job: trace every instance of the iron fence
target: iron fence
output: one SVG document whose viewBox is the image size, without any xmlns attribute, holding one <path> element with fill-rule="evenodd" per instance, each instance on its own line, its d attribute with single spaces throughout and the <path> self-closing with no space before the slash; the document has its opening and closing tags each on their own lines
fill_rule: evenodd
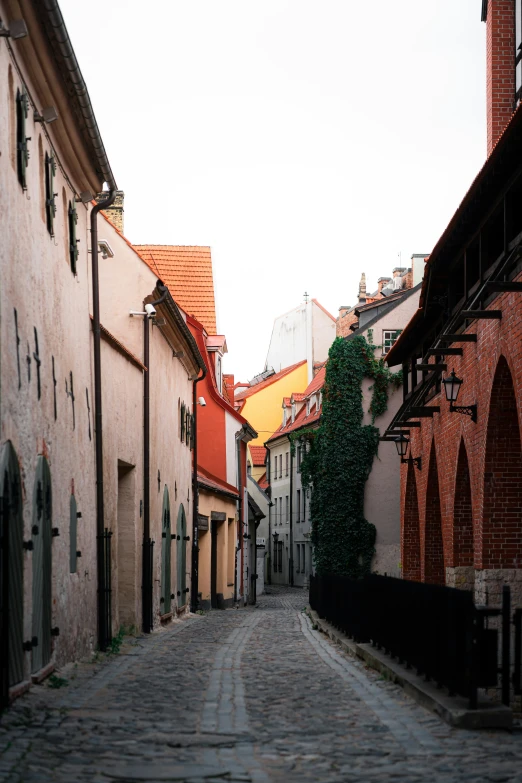
<svg viewBox="0 0 522 783">
<path fill-rule="evenodd" d="M 312 576 L 310 580 L 310 605 L 321 616 L 358 643 L 370 643 L 437 685 L 448 689 L 449 693 L 468 697 L 471 709 L 477 707 L 477 689 L 498 686 L 498 672 L 502 673 L 502 696 L 505 703 L 509 702 L 510 663 L 509 627 L 510 623 L 509 588 L 503 590 L 504 609 L 475 606 L 471 592 L 442 586 L 420 583 L 379 575 L 371 575 L 359 581 L 340 576 Z M 488 617 L 500 617 L 503 628 L 501 647 L 497 628 L 488 628 Z"/>
</svg>

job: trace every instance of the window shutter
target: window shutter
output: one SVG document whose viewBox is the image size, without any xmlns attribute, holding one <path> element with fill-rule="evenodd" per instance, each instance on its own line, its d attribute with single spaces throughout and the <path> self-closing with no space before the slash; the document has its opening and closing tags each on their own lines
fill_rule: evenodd
<svg viewBox="0 0 522 783">
<path fill-rule="evenodd" d="M 23 190 L 27 190 L 26 171 L 29 159 L 29 154 L 27 142 L 31 140 L 30 137 L 26 137 L 26 120 L 28 116 L 28 98 L 26 93 L 18 90 L 16 100 L 17 104 L 16 108 L 17 114 L 17 164 L 18 178 Z"/>
<path fill-rule="evenodd" d="M 78 241 L 76 237 L 76 228 L 78 217 L 77 212 L 72 202 L 69 202 L 68 214 L 69 216 L 69 250 L 71 270 L 76 275 L 78 252 L 78 246 L 77 248 Z"/>
<path fill-rule="evenodd" d="M 191 428 L 190 449 L 194 449 L 195 433 L 195 417 L 193 413 L 191 416 Z"/>
<path fill-rule="evenodd" d="M 50 235 L 54 237 L 54 218 L 56 214 L 56 205 L 55 198 L 57 194 L 54 193 L 54 178 L 56 171 L 56 165 L 54 157 L 47 154 L 45 159 L 46 163 L 46 208 L 47 228 Z"/>
<path fill-rule="evenodd" d="M 181 408 L 181 419 L 180 438 L 182 442 L 183 442 L 185 438 L 185 405 L 186 404 L 182 403 Z"/>
</svg>

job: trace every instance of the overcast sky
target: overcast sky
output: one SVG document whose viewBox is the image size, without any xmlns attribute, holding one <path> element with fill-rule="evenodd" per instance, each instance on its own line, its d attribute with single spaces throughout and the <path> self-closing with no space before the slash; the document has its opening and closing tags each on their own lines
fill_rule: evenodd
<svg viewBox="0 0 522 783">
<path fill-rule="evenodd" d="M 369 291 L 400 262 L 407 267 L 412 253 L 430 252 L 485 159 L 485 25 L 480 22 L 480 0 L 371 0 L 150 0 L 146 3 L 133 0 L 61 0 L 61 7 L 90 95 L 118 186 L 125 191 L 125 234 L 134 243 L 211 245 L 220 331 L 226 334 L 229 350 L 225 368 L 244 381 L 263 369 L 274 317 L 302 303 L 305 290 L 337 316 L 338 306 L 355 303 L 361 271 L 366 272 Z"/>
</svg>

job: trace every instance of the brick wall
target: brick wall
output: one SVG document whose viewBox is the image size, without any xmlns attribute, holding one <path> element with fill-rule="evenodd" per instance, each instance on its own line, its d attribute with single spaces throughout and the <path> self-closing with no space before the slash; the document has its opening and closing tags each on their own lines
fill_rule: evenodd
<svg viewBox="0 0 522 783">
<path fill-rule="evenodd" d="M 478 403 L 478 420 L 476 424 L 466 415 L 451 412 L 443 391 L 428 401 L 428 405 L 440 406 L 440 412 L 421 420 L 421 427 L 410 430 L 410 452 L 414 457 L 422 456 L 422 470 L 415 473 L 420 533 L 422 573 L 425 577 L 431 568 L 425 562 L 433 556 L 435 543 L 434 527 L 440 512 L 445 567 L 463 566 L 469 563 L 469 522 L 470 506 L 474 547 L 473 564 L 475 569 L 521 568 L 522 562 L 522 462 L 520 439 L 520 422 L 522 418 L 522 296 L 515 293 L 502 293 L 489 306 L 503 311 L 502 320 L 478 320 L 471 322 L 466 331 L 477 335 L 477 343 L 462 343 L 463 355 L 452 357 L 451 367 L 464 380 L 458 400 L 459 405 Z M 410 555 L 405 551 L 407 510 L 406 495 L 410 491 L 407 465 L 401 465 L 401 497 L 403 540 L 402 560 L 405 567 Z M 440 570 L 438 551 L 435 547 L 435 572 Z M 468 480 L 470 491 L 468 496 L 466 487 Z M 440 505 L 437 510 L 437 491 Z"/>
<path fill-rule="evenodd" d="M 411 463 L 408 465 L 406 490 L 404 504 L 402 532 L 402 569 L 403 577 L 411 580 L 420 581 L 421 577 L 420 540 L 419 515 L 415 475 L 415 469 Z"/>
<path fill-rule="evenodd" d="M 432 443 L 429 465 L 426 496 L 425 527 L 425 555 L 422 572 L 423 580 L 428 583 L 445 584 L 445 578 L 440 500 L 437 461 L 434 444 Z"/>
<path fill-rule="evenodd" d="M 351 334 L 350 326 L 358 321 L 358 317 L 356 316 L 354 312 L 349 313 L 348 310 L 352 308 L 347 308 L 345 309 L 340 309 L 338 318 L 336 322 L 336 337 L 345 337 Z"/>
<path fill-rule="evenodd" d="M 515 86 L 515 69 L 514 65 L 515 47 L 515 0 L 489 0 L 487 22 L 487 155 L 489 155 L 503 132 L 512 115 L 514 108 Z"/>
</svg>

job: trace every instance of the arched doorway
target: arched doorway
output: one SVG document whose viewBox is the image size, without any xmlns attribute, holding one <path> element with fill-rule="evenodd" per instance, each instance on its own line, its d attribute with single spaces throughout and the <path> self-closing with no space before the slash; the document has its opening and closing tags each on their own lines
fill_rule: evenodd
<svg viewBox="0 0 522 783">
<path fill-rule="evenodd" d="M 171 520 L 169 494 L 167 486 L 165 485 L 163 497 L 162 520 L 162 553 L 160 610 L 163 615 L 171 612 Z"/>
<path fill-rule="evenodd" d="M 183 504 L 181 504 L 179 510 L 177 520 L 177 587 L 178 607 L 185 605 L 187 596 L 186 587 L 186 518 Z"/>
<path fill-rule="evenodd" d="M 415 581 L 421 581 L 421 575 L 420 537 L 418 504 L 415 474 L 415 469 L 411 461 L 408 466 L 405 500 L 403 530 L 403 578 Z"/>
<path fill-rule="evenodd" d="M 32 528 L 33 551 L 32 626 L 33 647 L 32 652 L 32 673 L 37 672 L 49 663 L 51 656 L 52 596 L 52 495 L 50 470 L 47 459 L 40 455 L 37 460 L 33 497 Z"/>
<path fill-rule="evenodd" d="M 506 360 L 502 355 L 498 363 L 492 387 L 485 456 L 483 515 L 482 540 L 482 565 L 484 569 L 516 568 L 522 565 L 522 522 L 521 513 L 522 459 L 520 433 L 515 392 L 512 377 Z"/>
<path fill-rule="evenodd" d="M 23 680 L 23 526 L 21 480 L 17 455 L 11 442 L 7 441 L 0 449 L 0 679 L 0 706 L 7 706 L 9 687 Z"/>
<path fill-rule="evenodd" d="M 458 457 L 455 488 L 453 519 L 453 566 L 460 569 L 472 569 L 474 562 L 474 552 L 471 487 L 469 468 L 467 453 L 463 440 L 461 440 Z M 457 585 L 459 579 L 457 574 Z M 465 582 L 469 582 L 468 577 Z"/>
<path fill-rule="evenodd" d="M 430 456 L 426 500 L 424 555 L 424 582 L 445 585 L 445 580 L 443 545 L 439 487 L 436 453 L 434 443 L 432 443 Z"/>
</svg>

